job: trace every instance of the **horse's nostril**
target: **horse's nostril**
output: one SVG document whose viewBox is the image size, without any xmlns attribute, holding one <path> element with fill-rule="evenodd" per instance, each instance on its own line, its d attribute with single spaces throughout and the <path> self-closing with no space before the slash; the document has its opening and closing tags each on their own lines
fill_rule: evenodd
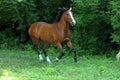
<svg viewBox="0 0 120 80">
<path fill-rule="evenodd" d="M 71 22 L 71 24 L 73 27 L 76 23 L 75 22 Z"/>
</svg>

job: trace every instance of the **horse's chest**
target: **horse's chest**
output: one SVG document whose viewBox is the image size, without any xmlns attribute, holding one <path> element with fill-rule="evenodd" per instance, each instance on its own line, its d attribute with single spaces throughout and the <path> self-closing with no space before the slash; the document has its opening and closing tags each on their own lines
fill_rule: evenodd
<svg viewBox="0 0 120 80">
<path fill-rule="evenodd" d="M 69 32 L 67 31 L 62 31 L 62 32 L 58 34 L 58 38 L 59 37 L 58 39 L 61 43 L 65 38 L 69 38 Z"/>
<path fill-rule="evenodd" d="M 64 37 L 64 32 L 62 31 L 63 32 L 58 32 L 54 34 L 53 33 L 53 38 L 56 40 L 62 40 Z"/>
</svg>

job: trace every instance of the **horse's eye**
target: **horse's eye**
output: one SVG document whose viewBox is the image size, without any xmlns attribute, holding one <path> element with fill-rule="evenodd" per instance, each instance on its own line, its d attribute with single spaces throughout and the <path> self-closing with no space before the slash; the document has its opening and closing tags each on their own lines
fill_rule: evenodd
<svg viewBox="0 0 120 80">
<path fill-rule="evenodd" d="M 65 14 L 68 16 L 69 16 L 69 14 Z"/>
</svg>

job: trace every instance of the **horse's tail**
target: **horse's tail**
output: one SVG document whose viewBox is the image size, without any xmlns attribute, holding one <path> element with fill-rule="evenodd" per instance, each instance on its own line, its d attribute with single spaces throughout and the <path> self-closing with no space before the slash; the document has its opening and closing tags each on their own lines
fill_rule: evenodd
<svg viewBox="0 0 120 80">
<path fill-rule="evenodd" d="M 28 31 L 30 27 L 31 26 L 29 26 L 25 28 L 25 33 L 24 31 L 25 37 L 25 39 L 17 41 L 19 42 L 17 43 L 23 43 L 23 44 L 29 41 L 30 37 Z"/>
</svg>

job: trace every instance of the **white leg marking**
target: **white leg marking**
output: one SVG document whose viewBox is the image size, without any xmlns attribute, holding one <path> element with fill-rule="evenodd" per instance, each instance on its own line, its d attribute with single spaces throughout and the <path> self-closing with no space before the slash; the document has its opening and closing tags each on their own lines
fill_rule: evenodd
<svg viewBox="0 0 120 80">
<path fill-rule="evenodd" d="M 43 58 L 41 54 L 39 56 L 39 60 L 42 61 L 43 61 Z"/>
<path fill-rule="evenodd" d="M 56 56 L 56 61 L 58 61 L 59 60 Z"/>
<path fill-rule="evenodd" d="M 47 62 L 51 64 L 51 62 L 48 56 L 46 58 Z"/>
</svg>

